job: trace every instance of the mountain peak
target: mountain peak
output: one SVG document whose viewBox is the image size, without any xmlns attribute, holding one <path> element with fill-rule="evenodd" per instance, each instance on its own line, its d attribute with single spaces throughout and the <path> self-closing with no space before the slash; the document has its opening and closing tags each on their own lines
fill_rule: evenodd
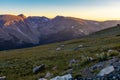
<svg viewBox="0 0 120 80">
<path fill-rule="evenodd" d="M 19 14 L 18 16 L 24 19 L 27 17 L 23 14 Z"/>
<path fill-rule="evenodd" d="M 15 21 L 22 20 L 22 18 L 18 16 L 14 15 L 0 15 L 0 20 L 7 21 Z"/>
<path fill-rule="evenodd" d="M 59 16 L 59 15 L 55 17 L 55 19 L 58 18 L 64 18 L 64 16 Z"/>
<path fill-rule="evenodd" d="M 23 15 L 20 16 L 12 15 L 6 14 L 8 15 L 0 15 L 0 23 L 4 26 L 8 26 L 15 23 L 16 22 L 23 21 L 24 19 L 25 18 L 21 17 Z"/>
</svg>

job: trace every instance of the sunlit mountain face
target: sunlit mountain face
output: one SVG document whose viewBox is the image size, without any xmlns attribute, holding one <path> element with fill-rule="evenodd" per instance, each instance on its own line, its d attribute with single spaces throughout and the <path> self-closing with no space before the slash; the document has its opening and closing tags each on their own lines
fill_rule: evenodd
<svg viewBox="0 0 120 80">
<path fill-rule="evenodd" d="M 1 1 L 0 2 L 0 6 L 1 4 L 0 11 L 1 12 L 0 14 L 12 14 L 16 15 L 22 13 L 23 13 L 28 16 L 46 16 L 50 18 L 52 18 L 56 16 L 56 15 L 67 16 L 75 17 L 80 18 L 94 20 L 101 20 L 99 21 L 108 20 L 115 20 L 120 18 L 120 10 L 119 12 L 120 4 L 120 0 L 11 0 L 13 1 L 7 0 L 3 0 Z"/>
</svg>

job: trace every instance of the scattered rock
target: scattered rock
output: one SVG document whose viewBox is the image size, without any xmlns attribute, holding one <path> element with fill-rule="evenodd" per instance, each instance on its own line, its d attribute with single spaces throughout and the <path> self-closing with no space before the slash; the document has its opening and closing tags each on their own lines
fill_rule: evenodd
<svg viewBox="0 0 120 80">
<path fill-rule="evenodd" d="M 50 79 L 51 80 L 72 80 L 72 75 L 71 74 L 67 74 L 63 76 L 58 76 L 54 78 Z"/>
<path fill-rule="evenodd" d="M 80 50 L 78 49 L 85 47 L 82 45 L 80 45 L 73 50 L 75 51 Z"/>
<path fill-rule="evenodd" d="M 116 76 L 119 77 L 120 77 L 120 59 L 115 57 L 112 58 L 112 59 L 105 61 L 104 61 L 97 63 L 94 65 L 88 68 L 88 67 L 85 68 L 80 71 L 80 74 L 83 76 L 79 78 L 82 78 L 79 80 L 84 80 L 84 78 L 87 80 L 89 79 L 87 78 L 93 78 L 90 80 L 97 80 L 95 79 L 103 80 L 103 79 L 107 80 L 111 80 L 111 78 L 115 76 L 116 77 Z M 100 73 L 101 72 L 103 71 L 101 70 L 105 70 L 105 68 L 109 69 L 109 68 L 107 67 L 112 66 L 114 67 L 111 67 L 110 70 L 107 70 L 102 72 L 104 73 L 101 73 L 101 76 Z M 118 79 L 113 79 L 115 80 L 119 80 L 120 78 L 117 78 Z M 99 71 L 99 74 L 96 73 L 98 73 Z"/>
<path fill-rule="evenodd" d="M 70 60 L 69 64 L 70 63 L 76 63 L 76 61 L 77 60 L 74 59 Z"/>
<path fill-rule="evenodd" d="M 104 76 L 108 74 L 109 74 L 115 70 L 113 66 L 109 66 L 105 68 L 100 71 L 100 74 L 99 72 L 97 76 Z"/>
<path fill-rule="evenodd" d="M 89 56 L 89 61 L 94 61 L 94 58 L 90 57 Z"/>
<path fill-rule="evenodd" d="M 59 47 L 55 49 L 57 50 L 55 51 L 60 51 L 62 49 Z"/>
<path fill-rule="evenodd" d="M 54 74 L 52 74 L 49 72 L 47 72 L 45 76 L 45 78 L 49 78 Z"/>
<path fill-rule="evenodd" d="M 115 51 L 110 49 L 109 48 L 108 53 L 113 51 Z"/>
<path fill-rule="evenodd" d="M 56 69 L 57 71 L 57 66 L 56 66 L 51 69 L 55 71 Z"/>
<path fill-rule="evenodd" d="M 73 59 L 69 61 L 69 65 L 67 66 L 71 67 L 72 65 L 73 64 L 77 62 L 75 61 L 77 60 Z"/>
<path fill-rule="evenodd" d="M 80 48 L 85 47 L 83 45 L 79 45 L 78 48 Z"/>
<path fill-rule="evenodd" d="M 34 68 L 33 69 L 33 73 L 36 73 L 45 69 L 45 65 L 43 64 L 39 66 L 37 66 Z"/>
<path fill-rule="evenodd" d="M 63 44 L 59 46 L 63 47 L 66 45 Z"/>
<path fill-rule="evenodd" d="M 57 76 L 49 80 L 120 80 L 120 59 L 115 57 L 112 57 L 112 59 L 104 61 L 97 63 L 94 65 L 90 67 L 87 67 L 81 70 L 80 70 L 79 74 L 80 75 L 74 78 L 72 78 L 73 69 L 72 68 L 67 70 L 62 73 L 63 75 L 63 76 Z M 78 60 L 72 59 L 69 61 L 69 64 L 73 64 L 79 62 Z M 46 72 L 45 78 L 51 78 L 52 74 L 48 72 L 47 74 Z M 93 61 L 94 59 L 92 57 L 88 57 L 88 60 Z M 56 70 L 56 66 L 52 68 L 54 69 L 52 70 Z M 63 74 L 68 74 L 66 75 Z M 45 80 L 47 79 L 42 79 Z M 99 74 L 98 72 L 99 70 Z"/>
<path fill-rule="evenodd" d="M 80 61 L 78 60 L 72 59 L 69 61 L 69 65 L 67 66 L 71 67 L 73 65 L 71 64 L 77 63 Z"/>
<path fill-rule="evenodd" d="M 6 80 L 6 76 L 2 76 L 1 78 L 0 76 L 0 80 Z"/>
</svg>

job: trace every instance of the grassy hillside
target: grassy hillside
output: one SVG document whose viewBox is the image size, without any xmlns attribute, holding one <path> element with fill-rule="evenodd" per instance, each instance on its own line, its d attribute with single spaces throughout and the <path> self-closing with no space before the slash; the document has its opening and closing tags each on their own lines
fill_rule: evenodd
<svg viewBox="0 0 120 80">
<path fill-rule="evenodd" d="M 99 37 L 112 36 L 120 36 L 120 26 L 115 26 L 117 27 L 114 27 L 100 31 L 96 32 L 92 34 L 90 34 L 92 35 L 87 37 L 91 38 L 89 37 Z"/>
<path fill-rule="evenodd" d="M 79 62 L 73 65 L 72 64 L 73 70 L 73 76 L 78 75 L 80 70 L 84 68 L 85 67 L 92 65 L 100 61 L 96 55 L 96 54 L 100 54 L 104 52 L 106 53 L 109 49 L 120 51 L 120 35 L 119 37 L 120 31 L 120 27 L 116 27 L 114 28 L 113 28 L 101 31 L 91 35 L 91 36 L 85 38 L 73 40 L 63 42 L 40 46 L 31 48 L 19 49 L 15 50 L 1 51 L 0 54 L 0 76 L 6 76 L 7 78 L 7 80 L 38 80 L 38 78 L 43 77 L 44 77 L 47 72 L 49 72 L 53 74 L 53 76 L 65 74 L 63 73 L 71 67 L 68 66 L 70 60 L 73 59 L 79 60 Z M 41 64 L 45 64 L 45 70 L 42 71 L 37 74 L 33 74 L 32 71 L 33 67 L 41 65 Z M 92 57 L 96 60 L 92 62 L 87 61 L 86 58 L 87 57 Z M 78 49 L 77 49 L 79 45 L 83 45 L 83 47 Z M 60 48 L 62 49 L 58 51 L 55 49 Z M 60 46 L 64 44 L 66 46 L 62 47 Z M 54 71 L 53 68 L 56 67 L 56 68 Z M 102 37 L 99 37 L 100 36 Z"/>
</svg>

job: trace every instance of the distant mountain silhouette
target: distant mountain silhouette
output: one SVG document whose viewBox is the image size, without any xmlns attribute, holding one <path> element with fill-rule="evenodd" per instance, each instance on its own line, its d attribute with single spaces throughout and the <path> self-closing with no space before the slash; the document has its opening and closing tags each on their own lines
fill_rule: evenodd
<svg viewBox="0 0 120 80">
<path fill-rule="evenodd" d="M 73 39 L 82 37 L 83 36 L 91 34 L 91 33 L 99 31 L 116 25 L 120 23 L 120 21 L 118 20 L 108 21 L 100 22 L 91 20 L 87 20 L 76 18 L 70 17 L 58 16 L 54 17 L 56 18 L 50 19 L 46 17 L 41 17 L 33 16 L 27 17 L 22 14 L 21 14 L 17 16 L 13 15 L 0 15 L 0 50 L 10 49 L 26 47 L 42 44 L 46 44 L 48 43 L 61 41 Z"/>
</svg>

